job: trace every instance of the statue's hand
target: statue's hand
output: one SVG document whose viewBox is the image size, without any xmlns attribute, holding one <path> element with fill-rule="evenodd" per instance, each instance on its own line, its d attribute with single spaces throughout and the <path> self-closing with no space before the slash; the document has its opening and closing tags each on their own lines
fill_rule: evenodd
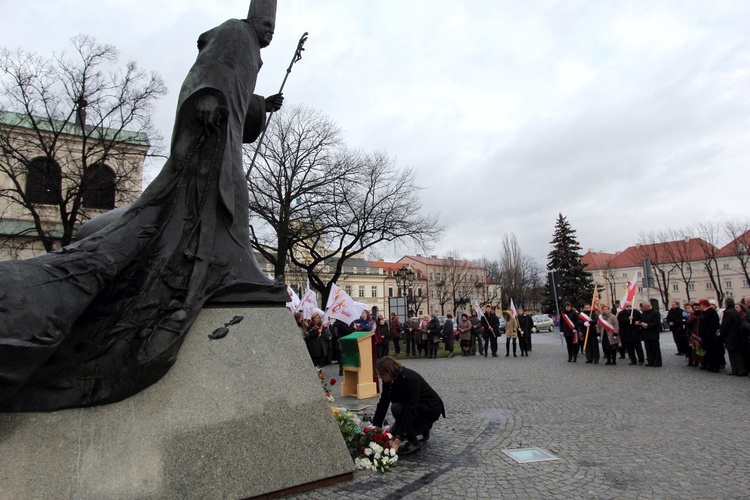
<svg viewBox="0 0 750 500">
<path fill-rule="evenodd" d="M 218 97 L 209 94 L 199 98 L 196 105 L 196 113 L 198 121 L 206 128 L 212 131 L 218 129 L 222 122 L 228 115 L 228 109 L 222 106 Z"/>
<path fill-rule="evenodd" d="M 265 105 L 267 111 L 278 111 L 282 107 L 284 98 L 282 94 L 275 94 L 265 98 Z"/>
</svg>

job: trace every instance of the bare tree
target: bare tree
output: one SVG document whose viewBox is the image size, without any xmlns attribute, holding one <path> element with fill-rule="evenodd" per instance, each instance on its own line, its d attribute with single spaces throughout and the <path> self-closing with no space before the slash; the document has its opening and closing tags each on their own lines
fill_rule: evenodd
<svg viewBox="0 0 750 500">
<path fill-rule="evenodd" d="M 435 216 L 425 216 L 420 213 L 419 189 L 412 170 L 398 168 L 394 160 L 383 153 L 368 154 L 348 150 L 342 146 L 338 130 L 330 121 L 313 112 L 298 108 L 284 114 L 271 129 L 266 145 L 262 146 L 258 156 L 263 159 L 250 173 L 251 220 L 260 224 L 251 231 L 251 244 L 273 264 L 278 277 L 291 264 L 307 273 L 311 286 L 326 300 L 332 284 L 339 279 L 347 259 L 360 255 L 384 242 L 410 243 L 424 250 L 439 239 L 442 229 Z M 324 277 L 319 274 L 318 269 L 324 264 L 333 268 Z"/>
<path fill-rule="evenodd" d="M 728 245 L 728 249 L 734 257 L 736 257 L 740 264 L 741 270 L 745 278 L 746 283 L 750 286 L 750 273 L 748 269 L 748 263 L 750 263 L 750 220 L 742 221 L 728 221 L 724 223 L 723 227 L 725 234 L 730 241 Z"/>
<path fill-rule="evenodd" d="M 723 304 L 724 295 L 718 262 L 718 258 L 719 246 L 722 229 L 720 224 L 711 222 L 702 222 L 691 228 L 700 248 L 702 255 L 703 264 L 708 274 L 719 304 Z"/>
<path fill-rule="evenodd" d="M 78 225 L 98 212 L 132 200 L 140 193 L 140 174 L 146 151 L 159 145 L 159 138 L 152 126 L 151 118 L 156 100 L 167 92 L 159 75 L 140 70 L 134 62 L 127 63 L 124 68 L 117 68 L 118 51 L 113 46 L 100 44 L 88 36 L 72 37 L 73 57 L 62 53 L 49 59 L 32 53 L 2 49 L 0 53 L 0 106 L 3 110 L 0 122 L 0 199 L 21 219 L 32 221 L 24 234 L 26 242 L 39 241 L 47 252 L 72 242 Z"/>
<path fill-rule="evenodd" d="M 319 227 L 317 213 L 329 208 L 335 185 L 351 183 L 359 165 L 350 161 L 344 148 L 339 129 L 330 119 L 315 111 L 301 107 L 285 108 L 275 114 L 267 132 L 261 151 L 248 177 L 251 218 L 261 221 L 258 230 L 251 226 L 251 240 L 253 247 L 273 265 L 276 276 L 284 275 L 290 252 L 303 240 L 312 237 Z M 248 162 L 255 151 L 248 147 L 243 151 Z"/>
<path fill-rule="evenodd" d="M 499 281 L 503 294 L 503 306 L 508 306 L 511 298 L 516 306 L 528 308 L 535 293 L 534 287 L 540 282 L 540 275 L 543 271 L 540 265 L 530 256 L 524 255 L 515 235 L 506 233 L 502 239 L 499 266 Z"/>
<path fill-rule="evenodd" d="M 638 253 L 641 259 L 649 259 L 651 263 L 651 267 L 655 277 L 656 283 L 656 288 L 660 295 L 665 310 L 669 308 L 670 282 L 672 270 L 676 267 L 666 256 L 666 249 L 670 244 L 665 233 L 647 232 L 649 233 L 641 233 L 639 243 L 636 247 Z"/>
<path fill-rule="evenodd" d="M 475 270 L 468 261 L 462 259 L 457 251 L 449 251 L 441 258 L 442 264 L 436 268 L 436 272 L 444 283 L 443 288 L 445 303 L 451 302 L 452 312 L 455 316 L 461 308 L 470 306 L 471 299 L 474 295 L 477 289 L 473 271 Z"/>
<path fill-rule="evenodd" d="M 683 229 L 667 231 L 665 238 L 671 243 L 664 247 L 663 256 L 665 263 L 672 264 L 679 274 L 686 291 L 687 300 L 691 302 L 691 289 L 693 270 L 691 262 L 693 259 L 693 248 L 697 244 L 690 234 Z"/>
</svg>

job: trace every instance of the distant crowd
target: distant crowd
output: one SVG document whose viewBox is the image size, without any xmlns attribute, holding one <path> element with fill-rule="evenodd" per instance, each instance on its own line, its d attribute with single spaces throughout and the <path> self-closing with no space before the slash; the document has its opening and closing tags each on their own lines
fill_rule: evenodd
<svg viewBox="0 0 750 500">
<path fill-rule="evenodd" d="M 612 310 L 605 305 L 599 310 L 592 310 L 588 304 L 580 312 L 567 302 L 561 315 L 560 327 L 567 344 L 568 362 L 576 362 L 580 352 L 584 353 L 587 363 L 599 363 L 601 357 L 606 359 L 605 365 L 616 365 L 618 359 L 630 358 L 628 364 L 655 367 L 662 367 L 660 336 L 662 325 L 662 318 L 649 302 L 642 302 L 636 309 L 631 302 L 626 302 L 621 310 Z M 724 308 L 720 309 L 716 301 L 707 299 L 685 303 L 683 308 L 674 300 L 665 318 L 677 347 L 676 355 L 684 356 L 687 365 L 717 373 L 726 368 L 728 356 L 730 368 L 726 371 L 730 375 L 747 376 L 750 363 L 750 319 L 746 310 L 750 303 L 750 296 L 737 303 L 731 298 L 725 299 Z"/>
<path fill-rule="evenodd" d="M 532 350 L 531 335 L 534 324 L 531 315 L 520 309 L 515 317 L 511 311 L 501 311 L 505 322 L 505 332 L 501 331 L 499 318 L 492 306 L 486 306 L 483 312 L 479 309 L 460 314 L 456 322 L 450 312 L 442 323 L 436 314 L 420 316 L 410 315 L 404 323 L 392 312 L 388 321 L 381 313 L 374 320 L 368 310 L 363 310 L 360 317 L 349 325 L 338 319 L 330 323 L 324 323 L 321 315 L 315 312 L 308 321 L 304 319 L 302 313 L 295 313 L 295 319 L 302 332 L 313 363 L 317 366 L 322 366 L 336 361 L 342 374 L 341 355 L 338 339 L 357 331 L 372 331 L 378 359 L 392 354 L 397 357 L 404 351 L 406 357 L 437 358 L 441 348 L 447 353 L 445 357 L 452 358 L 457 351 L 463 356 L 498 356 L 498 339 L 505 339 L 505 356 L 526 357 Z"/>
</svg>

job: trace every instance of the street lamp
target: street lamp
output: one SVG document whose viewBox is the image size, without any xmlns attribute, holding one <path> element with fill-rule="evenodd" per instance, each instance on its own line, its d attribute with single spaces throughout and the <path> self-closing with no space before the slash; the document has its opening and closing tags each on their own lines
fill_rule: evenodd
<svg viewBox="0 0 750 500">
<path fill-rule="evenodd" d="M 396 280 L 399 296 L 405 296 L 407 309 L 409 315 L 413 315 L 413 312 L 409 309 L 410 295 L 409 290 L 412 288 L 415 272 L 405 265 L 393 274 Z M 401 294 L 403 289 L 403 295 Z"/>
</svg>

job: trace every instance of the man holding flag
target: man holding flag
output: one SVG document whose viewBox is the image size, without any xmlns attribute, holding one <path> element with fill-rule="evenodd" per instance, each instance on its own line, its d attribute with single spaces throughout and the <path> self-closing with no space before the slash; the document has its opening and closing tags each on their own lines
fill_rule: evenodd
<svg viewBox="0 0 750 500">
<path fill-rule="evenodd" d="M 579 313 L 579 317 L 580 331 L 585 332 L 584 343 L 584 350 L 586 357 L 586 363 L 591 363 L 598 364 L 600 357 L 599 344 L 596 327 L 600 308 L 598 294 L 598 287 L 596 284 L 591 305 L 585 304 L 583 312 Z"/>
<path fill-rule="evenodd" d="M 621 340 L 626 347 L 630 360 L 630 365 L 644 365 L 644 356 L 641 341 L 641 332 L 638 325 L 641 320 L 641 312 L 634 309 L 631 302 L 624 302 L 624 308 L 617 316 Z"/>
</svg>

